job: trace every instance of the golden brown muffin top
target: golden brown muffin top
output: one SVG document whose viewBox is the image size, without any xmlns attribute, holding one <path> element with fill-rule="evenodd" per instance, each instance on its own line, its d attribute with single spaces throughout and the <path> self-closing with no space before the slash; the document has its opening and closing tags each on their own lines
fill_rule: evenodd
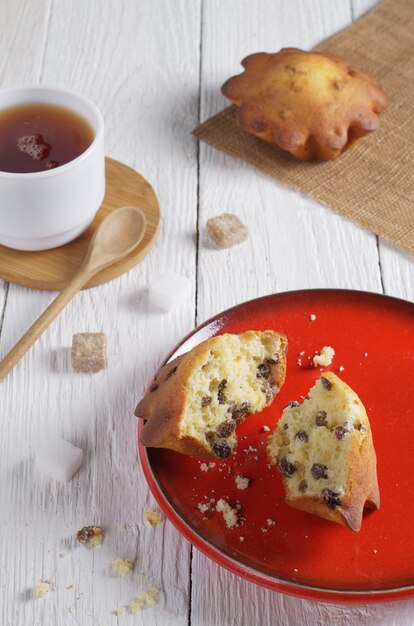
<svg viewBox="0 0 414 626">
<path fill-rule="evenodd" d="M 229 79 L 222 87 L 223 94 L 239 107 L 237 118 L 242 128 L 302 158 L 313 158 L 312 150 L 307 154 L 302 151 L 304 147 L 322 146 L 327 148 L 326 158 L 335 158 L 347 145 L 349 140 L 377 129 L 379 125 L 379 114 L 387 107 L 387 98 L 373 76 L 350 65 L 344 59 L 330 54 L 303 51 L 295 48 L 286 48 L 277 53 L 259 53 L 248 56 L 241 62 L 245 70 L 242 74 Z M 324 158 L 323 149 L 321 154 L 316 154 L 316 158 Z"/>
</svg>

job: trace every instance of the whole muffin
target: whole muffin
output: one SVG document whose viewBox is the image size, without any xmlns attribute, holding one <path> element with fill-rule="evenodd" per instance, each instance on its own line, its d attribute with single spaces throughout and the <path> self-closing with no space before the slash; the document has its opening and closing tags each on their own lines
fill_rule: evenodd
<svg viewBox="0 0 414 626">
<path fill-rule="evenodd" d="M 241 128 L 288 152 L 297 158 L 303 160 L 317 159 L 328 160 L 336 158 L 357 139 L 377 129 L 380 124 L 379 114 L 387 108 L 387 97 L 373 76 L 366 72 L 349 65 L 347 61 L 337 56 L 325 53 L 304 51 L 296 48 L 286 48 L 277 53 L 256 53 L 245 58 L 242 62 L 245 72 L 228 80 L 222 87 L 222 93 L 238 107 L 237 120 Z"/>
</svg>

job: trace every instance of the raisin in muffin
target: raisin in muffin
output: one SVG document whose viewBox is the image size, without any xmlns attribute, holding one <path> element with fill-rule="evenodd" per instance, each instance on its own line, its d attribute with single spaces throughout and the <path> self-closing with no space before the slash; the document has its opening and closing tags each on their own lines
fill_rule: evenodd
<svg viewBox="0 0 414 626">
<path fill-rule="evenodd" d="M 248 331 L 242 334 L 225 334 L 208 339 L 188 352 L 163 366 L 148 392 L 138 405 L 134 414 L 146 420 L 141 432 L 140 441 L 144 446 L 170 448 L 181 453 L 203 458 L 226 458 L 234 451 L 237 441 L 235 430 L 237 425 L 252 414 L 258 412 L 271 403 L 285 381 L 287 341 L 284 335 L 269 330 L 264 332 Z"/>
<path fill-rule="evenodd" d="M 268 456 L 271 463 L 276 465 L 283 476 L 287 502 L 292 506 L 346 526 L 355 531 L 360 530 L 364 507 L 379 508 L 379 492 L 376 469 L 376 456 L 373 444 L 370 425 L 364 406 L 351 388 L 332 373 L 324 373 L 315 384 L 302 404 L 291 401 L 284 410 L 276 429 L 269 439 Z"/>
<path fill-rule="evenodd" d="M 387 107 L 387 98 L 373 76 L 348 64 L 346 60 L 328 53 L 308 52 L 294 48 L 286 48 L 275 54 L 259 53 L 250 55 L 242 61 L 245 72 L 228 80 L 222 87 L 222 93 L 238 107 L 236 118 L 239 125 L 245 130 L 286 151 L 301 160 L 317 159 L 328 160 L 336 158 L 357 139 L 378 128 L 380 123 L 379 114 Z"/>
</svg>

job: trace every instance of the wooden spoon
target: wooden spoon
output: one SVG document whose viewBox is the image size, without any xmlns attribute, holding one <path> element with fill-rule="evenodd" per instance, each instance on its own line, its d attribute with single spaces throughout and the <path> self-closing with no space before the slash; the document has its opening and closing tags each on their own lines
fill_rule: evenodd
<svg viewBox="0 0 414 626">
<path fill-rule="evenodd" d="M 90 279 L 94 275 L 108 266 L 113 264 L 128 255 L 141 241 L 145 233 L 146 221 L 144 214 L 136 207 L 123 207 L 112 212 L 105 218 L 97 228 L 90 242 L 84 262 L 74 277 L 66 287 L 41 315 L 0 363 L 0 381 L 2 381 L 29 349 L 76 294 Z"/>
</svg>

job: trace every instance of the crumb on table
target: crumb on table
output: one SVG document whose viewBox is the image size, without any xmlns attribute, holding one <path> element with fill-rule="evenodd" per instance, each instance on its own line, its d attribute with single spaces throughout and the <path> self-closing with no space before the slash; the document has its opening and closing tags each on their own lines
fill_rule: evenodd
<svg viewBox="0 0 414 626">
<path fill-rule="evenodd" d="M 43 598 L 51 589 L 51 581 L 47 580 L 40 579 L 35 583 L 34 590 L 34 594 L 36 598 Z"/>
<path fill-rule="evenodd" d="M 151 527 L 154 527 L 161 523 L 164 519 L 163 515 L 159 510 L 151 509 L 147 509 L 144 514 L 146 520 Z"/>
<path fill-rule="evenodd" d="M 146 607 L 155 607 L 158 601 L 159 590 L 153 588 L 146 592 L 142 592 L 131 604 L 131 613 L 137 613 L 141 610 Z"/>
<path fill-rule="evenodd" d="M 111 570 L 119 576 L 124 576 L 132 572 L 134 568 L 135 563 L 135 559 L 117 559 L 111 563 Z"/>
<path fill-rule="evenodd" d="M 126 612 L 126 608 L 123 606 L 119 606 L 115 611 L 116 616 L 119 617 L 125 614 Z"/>
<path fill-rule="evenodd" d="M 86 526 L 77 531 L 77 541 L 83 544 L 89 544 L 93 547 L 103 544 L 102 543 L 104 535 L 104 531 L 102 527 L 98 526 Z"/>
</svg>

